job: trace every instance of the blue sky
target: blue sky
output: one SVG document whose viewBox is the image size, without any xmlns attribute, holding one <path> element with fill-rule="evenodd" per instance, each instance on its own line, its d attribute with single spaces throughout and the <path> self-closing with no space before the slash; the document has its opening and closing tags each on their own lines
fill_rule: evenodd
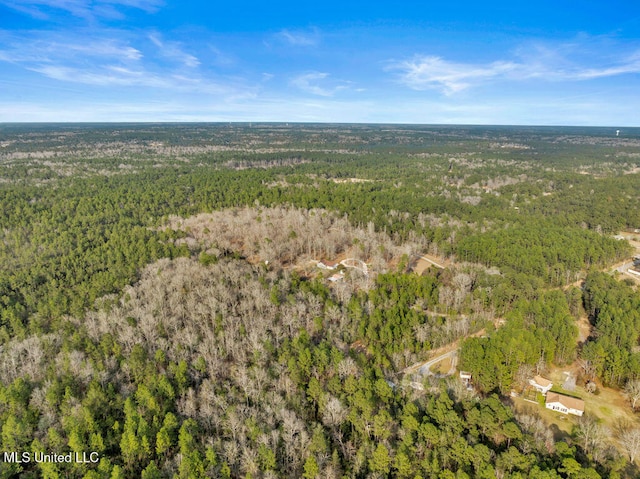
<svg viewBox="0 0 640 479">
<path fill-rule="evenodd" d="M 0 0 L 0 122 L 29 121 L 260 121 L 580 125 L 640 126 L 640 1 L 474 1 L 323 2 L 251 1 L 235 2 L 172 0 Z"/>
</svg>

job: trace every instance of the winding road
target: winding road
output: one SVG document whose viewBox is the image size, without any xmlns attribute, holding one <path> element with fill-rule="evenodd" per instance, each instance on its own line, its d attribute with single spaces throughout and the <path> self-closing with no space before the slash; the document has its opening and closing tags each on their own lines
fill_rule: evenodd
<svg viewBox="0 0 640 479">
<path fill-rule="evenodd" d="M 459 348 L 456 348 L 427 361 L 414 364 L 401 371 L 404 375 L 417 373 L 422 376 L 427 376 L 433 374 L 430 370 L 431 367 L 448 358 L 451 358 L 452 362 L 450 373 L 454 372 L 457 364 L 457 352 Z"/>
</svg>

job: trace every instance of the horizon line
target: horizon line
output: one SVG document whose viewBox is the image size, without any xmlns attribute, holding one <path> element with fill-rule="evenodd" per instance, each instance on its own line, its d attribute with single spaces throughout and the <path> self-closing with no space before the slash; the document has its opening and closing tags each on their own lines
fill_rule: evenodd
<svg viewBox="0 0 640 479">
<path fill-rule="evenodd" d="M 258 125 L 334 125 L 357 126 L 416 126 L 439 127 L 520 127 L 553 128 L 608 128 L 617 129 L 630 128 L 634 129 L 640 128 L 640 124 L 636 126 L 632 125 L 592 125 L 570 124 L 556 124 L 518 123 L 514 124 L 504 123 L 429 123 L 391 122 L 345 122 L 311 121 L 262 120 L 255 121 L 251 120 L 204 120 L 184 121 L 180 120 L 138 121 L 117 121 L 112 121 L 0 121 L 0 126 L 49 125 L 61 125 L 65 126 L 78 125 L 188 125 L 200 124 L 221 125 L 243 125 L 247 126 Z"/>
</svg>

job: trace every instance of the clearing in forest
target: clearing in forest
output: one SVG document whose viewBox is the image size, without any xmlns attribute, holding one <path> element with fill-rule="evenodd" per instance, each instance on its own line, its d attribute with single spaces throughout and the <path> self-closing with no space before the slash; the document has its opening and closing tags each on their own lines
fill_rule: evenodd
<svg viewBox="0 0 640 479">
<path fill-rule="evenodd" d="M 424 238 L 397 244 L 386 232 L 375 231 L 371 224 L 366 229 L 354 226 L 345 218 L 321 209 L 306 210 L 289 207 L 245 207 L 200 214 L 188 218 L 170 217 L 166 227 L 182 233 L 175 243 L 186 243 L 193 252 L 201 251 L 217 256 L 236 252 L 253 264 L 263 263 L 269 265 L 311 273 L 318 262 L 340 263 L 351 271 L 357 270 L 364 274 L 371 272 L 375 274 L 389 272 L 406 252 L 424 250 L 428 245 Z"/>
<path fill-rule="evenodd" d="M 422 254 L 421 256 L 415 256 L 410 263 L 407 269 L 421 276 L 428 268 L 433 267 L 443 269 L 449 266 L 450 262 L 434 256 L 426 254 Z"/>
<path fill-rule="evenodd" d="M 572 392 L 562 389 L 566 371 L 571 372 L 574 376 L 578 376 L 578 368 L 576 364 L 569 366 L 554 368 L 545 375 L 554 383 L 553 391 L 583 399 L 585 403 L 585 415 L 597 418 L 605 425 L 615 432 L 623 425 L 636 427 L 640 426 L 640 421 L 631 408 L 628 401 L 621 390 L 605 387 L 598 383 L 596 394 L 587 393 L 580 383 Z M 567 415 L 547 409 L 542 405 L 536 406 L 522 397 L 513 398 L 514 406 L 518 412 L 534 411 L 549 425 L 557 440 L 561 439 L 571 433 L 578 420 L 577 416 Z"/>
</svg>

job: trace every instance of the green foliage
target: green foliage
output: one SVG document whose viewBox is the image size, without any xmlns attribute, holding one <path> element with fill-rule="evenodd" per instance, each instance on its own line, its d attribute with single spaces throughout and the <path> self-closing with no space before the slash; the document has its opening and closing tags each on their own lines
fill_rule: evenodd
<svg viewBox="0 0 640 479">
<path fill-rule="evenodd" d="M 519 367 L 526 364 L 533 366 L 540 361 L 546 364 L 553 362 L 560 364 L 571 362 L 575 357 L 575 349 L 578 331 L 575 322 L 571 316 L 565 295 L 558 291 L 549 291 L 541 294 L 541 298 L 533 301 L 518 301 L 507 317 L 507 323 L 487 338 L 469 338 L 463 344 L 460 354 L 460 368 L 472 372 L 476 384 L 484 391 L 488 392 L 497 389 L 505 394 L 509 392 Z"/>
<path fill-rule="evenodd" d="M 635 379 L 640 377 L 640 354 L 636 351 L 638 342 L 640 338 L 640 295 L 630 287 L 606 274 L 593 272 L 586 277 L 583 293 L 584 306 L 594 326 L 594 338 L 585 345 L 581 353 L 582 358 L 591 364 L 596 374 L 607 384 L 621 386 L 629 379 Z"/>
<path fill-rule="evenodd" d="M 0 416 L 2 451 L 99 451 L 100 464 L 0 464 L 0 477 L 185 477 L 276 477 L 523 478 L 616 477 L 625 467 L 595 462 L 580 448 L 542 443 L 520 424 L 498 395 L 472 400 L 435 383 L 424 395 L 404 389 L 396 372 L 436 348 L 486 327 L 485 316 L 504 316 L 505 326 L 464 342 L 459 361 L 482 391 L 507 393 L 520 366 L 540 362 L 562 364 L 575 360 L 576 331 L 574 319 L 585 306 L 596 331 L 580 352 L 605 382 L 616 385 L 640 376 L 638 293 L 605 274 L 590 273 L 582 297 L 576 287 L 565 294 L 553 288 L 572 282 L 588 268 L 599 269 L 629 254 L 628 244 L 601 235 L 640 226 L 637 174 L 628 174 L 638 150 L 631 144 L 612 147 L 593 131 L 568 131 L 589 138 L 590 146 L 566 141 L 567 131 L 490 127 L 262 126 L 251 129 L 235 125 L 163 125 L 26 127 L 2 125 L 0 205 Z M 292 272 L 265 265 L 251 266 L 237 249 L 192 243 L 189 229 L 166 229 L 167 218 L 248 205 L 261 209 L 279 204 L 336 213 L 414 253 L 430 252 L 458 263 L 454 269 L 407 274 L 412 255 L 388 266 L 387 273 L 333 287 L 306 271 Z M 289 241 L 305 237 L 299 225 L 285 225 Z M 531 148 L 492 148 L 508 137 Z M 40 161 L 41 150 L 57 151 L 55 160 Z M 94 151 L 96 140 L 108 146 L 109 155 Z M 358 252 L 368 261 L 365 242 L 357 243 Z M 266 212 L 255 221 L 269 222 Z M 575 173 L 579 168 L 598 176 Z"/>
<path fill-rule="evenodd" d="M 575 228 L 559 227 L 548 222 L 536 222 L 530 220 L 525 224 L 486 233 L 467 236 L 458 243 L 457 250 L 458 257 L 466 261 L 479 262 L 488 266 L 497 266 L 509 274 L 522 273 L 544 279 L 549 284 L 557 286 L 569 283 L 579 271 L 592 266 L 602 266 L 629 255 L 630 251 L 627 243 L 604 237 L 592 231 Z"/>
<path fill-rule="evenodd" d="M 435 317 L 429 317 L 415 307 L 418 301 L 426 307 L 435 306 L 438 302 L 438 280 L 432 276 L 417 276 L 413 274 L 387 274 L 376 277 L 376 287 L 370 291 L 367 298 L 374 307 L 369 314 L 361 314 L 358 324 L 358 338 L 371 345 L 375 344 L 377 349 L 389 355 L 407 350 L 416 353 L 431 349 L 434 343 L 442 343 L 447 339 L 432 337 L 431 341 L 419 342 L 416 338 L 415 331 L 418 326 L 427 322 L 438 324 L 439 319 Z"/>
</svg>

